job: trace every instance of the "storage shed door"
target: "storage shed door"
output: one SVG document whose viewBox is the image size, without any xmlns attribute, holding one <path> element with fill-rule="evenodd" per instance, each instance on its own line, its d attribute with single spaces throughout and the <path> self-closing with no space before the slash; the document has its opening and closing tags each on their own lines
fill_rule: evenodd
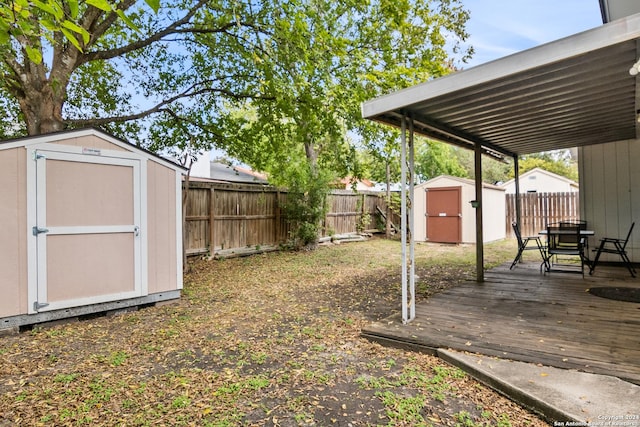
<svg viewBox="0 0 640 427">
<path fill-rule="evenodd" d="M 141 279 L 140 220 L 140 164 L 139 160 L 52 151 L 37 150 L 35 154 L 36 168 L 36 224 L 31 231 L 36 238 L 37 266 L 37 300 L 30 309 L 34 311 L 45 311 L 105 302 L 140 296 L 142 292 Z"/>
<path fill-rule="evenodd" d="M 426 195 L 427 231 L 427 239 L 432 242 L 453 243 L 460 243 L 462 233 L 461 229 L 462 225 L 461 204 L 461 187 L 447 187 L 443 188 L 429 188 Z"/>
</svg>

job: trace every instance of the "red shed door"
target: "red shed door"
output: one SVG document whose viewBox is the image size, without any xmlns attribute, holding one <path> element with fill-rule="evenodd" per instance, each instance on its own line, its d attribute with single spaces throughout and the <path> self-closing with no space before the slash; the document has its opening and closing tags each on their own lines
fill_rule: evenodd
<svg viewBox="0 0 640 427">
<path fill-rule="evenodd" d="M 36 223 L 31 232 L 37 241 L 37 300 L 30 309 L 35 312 L 75 307 L 135 297 L 142 295 L 141 276 L 140 224 L 140 163 L 137 159 L 109 157 L 66 152 L 37 150 L 34 157 L 37 187 L 36 192 Z"/>
<path fill-rule="evenodd" d="M 444 187 L 428 189 L 426 196 L 427 228 L 427 239 L 432 242 L 453 243 L 461 243 L 461 228 L 462 224 L 461 209 L 461 187 Z"/>
</svg>

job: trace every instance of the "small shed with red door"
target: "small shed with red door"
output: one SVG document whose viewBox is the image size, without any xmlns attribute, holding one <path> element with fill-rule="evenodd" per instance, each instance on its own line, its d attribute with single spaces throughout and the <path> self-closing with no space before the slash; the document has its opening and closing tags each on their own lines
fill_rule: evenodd
<svg viewBox="0 0 640 427">
<path fill-rule="evenodd" d="M 0 142 L 0 286 L 0 330 L 62 318 L 79 316 L 179 298 L 182 286 L 182 234 L 181 177 L 185 168 L 96 129 L 82 129 Z"/>
<path fill-rule="evenodd" d="M 414 193 L 414 234 L 416 241 L 426 241 L 444 243 L 476 243 L 475 209 L 472 202 L 475 198 L 475 181 L 468 179 L 443 175 L 415 186 Z M 502 239 L 506 237 L 506 229 L 505 225 L 506 217 L 505 190 L 497 186 L 484 183 L 483 188 L 483 231 L 484 243 Z"/>
</svg>

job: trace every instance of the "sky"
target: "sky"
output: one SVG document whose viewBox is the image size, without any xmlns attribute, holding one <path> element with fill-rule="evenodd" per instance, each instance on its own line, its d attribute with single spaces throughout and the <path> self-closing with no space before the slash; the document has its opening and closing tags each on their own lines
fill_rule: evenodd
<svg viewBox="0 0 640 427">
<path fill-rule="evenodd" d="M 602 20 L 598 0 L 461 0 L 464 5 L 470 12 L 471 16 L 467 24 L 467 31 L 470 36 L 468 43 L 474 47 L 475 53 L 473 57 L 463 68 L 468 68 L 574 34 L 602 25 Z"/>
</svg>

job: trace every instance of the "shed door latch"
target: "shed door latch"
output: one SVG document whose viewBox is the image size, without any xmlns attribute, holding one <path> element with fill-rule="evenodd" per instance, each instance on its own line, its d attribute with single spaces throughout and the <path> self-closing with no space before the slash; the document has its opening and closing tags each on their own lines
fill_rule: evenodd
<svg viewBox="0 0 640 427">
<path fill-rule="evenodd" d="M 38 236 L 40 234 L 49 232 L 49 229 L 45 228 L 41 228 L 37 226 L 35 226 L 32 228 L 32 232 L 34 236 Z"/>
</svg>

